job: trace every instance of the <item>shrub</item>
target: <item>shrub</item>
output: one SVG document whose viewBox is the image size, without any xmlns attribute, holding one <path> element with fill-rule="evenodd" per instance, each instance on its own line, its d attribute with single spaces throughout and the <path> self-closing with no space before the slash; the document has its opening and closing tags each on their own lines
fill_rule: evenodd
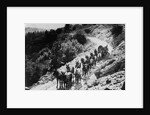
<svg viewBox="0 0 150 115">
<path fill-rule="evenodd" d="M 114 27 L 111 29 L 112 35 L 113 35 L 117 36 L 122 33 L 123 30 L 123 26 L 119 25 L 120 24 L 116 24 L 112 26 Z"/>
<path fill-rule="evenodd" d="M 82 24 L 82 26 L 87 26 L 89 24 Z"/>
<path fill-rule="evenodd" d="M 83 46 L 79 43 L 77 42 L 79 41 L 72 39 L 74 40 L 68 40 L 68 41 L 61 44 L 61 50 L 64 55 L 64 58 L 65 62 L 68 62 L 75 58 L 78 53 L 82 52 Z"/>
<path fill-rule="evenodd" d="M 46 73 L 48 68 L 47 65 L 41 63 L 37 63 L 30 61 L 32 60 L 27 60 L 26 58 L 25 69 L 25 86 L 27 87 L 31 86 L 39 80 L 41 76 L 45 74 Z"/>
<path fill-rule="evenodd" d="M 75 31 L 76 30 L 76 26 L 73 26 L 72 30 Z"/>
<path fill-rule="evenodd" d="M 56 28 L 56 33 L 59 34 L 61 34 L 63 30 L 62 28 L 58 28 L 57 30 Z"/>
<path fill-rule="evenodd" d="M 83 30 L 88 34 L 91 32 L 91 31 L 92 30 L 88 29 Z"/>
<path fill-rule="evenodd" d="M 85 35 L 80 32 L 79 32 L 73 36 L 73 39 L 76 39 L 80 44 L 84 45 L 86 42 L 87 41 Z"/>
<path fill-rule="evenodd" d="M 65 33 L 58 35 L 58 40 L 64 40 L 72 38 L 70 37 L 72 36 L 68 33 Z"/>
<path fill-rule="evenodd" d="M 72 27 L 73 32 L 75 30 L 77 30 L 82 28 L 82 25 L 80 24 L 74 24 Z"/>
<path fill-rule="evenodd" d="M 50 58 L 52 54 L 51 55 L 51 50 L 48 48 L 43 48 L 38 54 L 38 58 L 36 60 L 37 64 L 38 62 L 42 62 L 46 60 L 50 60 L 48 59 Z"/>
<path fill-rule="evenodd" d="M 71 26 L 72 28 L 71 24 L 66 24 L 64 28 L 64 32 L 67 33 L 69 33 L 71 30 Z"/>
<path fill-rule="evenodd" d="M 82 44 L 81 44 L 75 39 L 73 39 L 68 37 L 64 40 L 59 40 L 54 43 L 52 49 L 51 49 L 53 57 L 52 60 L 51 64 L 50 64 L 54 70 L 55 69 L 58 68 L 68 62 L 74 59 L 78 53 L 82 52 L 83 47 Z"/>
<path fill-rule="evenodd" d="M 36 82 L 37 78 L 41 77 L 39 76 L 34 77 L 36 76 L 34 76 L 36 72 L 36 71 L 38 68 L 37 69 L 35 63 L 31 61 L 27 61 L 26 63 L 25 74 L 25 86 L 27 86 L 27 87 L 32 85 L 32 84 Z"/>
</svg>

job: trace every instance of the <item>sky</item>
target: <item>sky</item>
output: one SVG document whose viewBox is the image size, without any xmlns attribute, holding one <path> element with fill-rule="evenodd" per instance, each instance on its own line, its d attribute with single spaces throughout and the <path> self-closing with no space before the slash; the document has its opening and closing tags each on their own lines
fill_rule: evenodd
<svg viewBox="0 0 150 115">
<path fill-rule="evenodd" d="M 31 27 L 36 28 L 49 29 L 56 29 L 62 27 L 66 26 L 64 25 L 66 24 L 57 24 L 43 23 L 25 23 L 25 27 Z"/>
</svg>

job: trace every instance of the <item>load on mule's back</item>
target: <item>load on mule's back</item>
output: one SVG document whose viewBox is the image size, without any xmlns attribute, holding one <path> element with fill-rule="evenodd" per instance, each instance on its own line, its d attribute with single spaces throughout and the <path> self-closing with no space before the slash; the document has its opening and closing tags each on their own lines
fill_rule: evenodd
<svg viewBox="0 0 150 115">
<path fill-rule="evenodd" d="M 90 53 L 90 61 L 89 66 L 90 64 L 90 70 L 94 64 L 95 66 L 95 58 L 93 53 Z"/>
<path fill-rule="evenodd" d="M 79 69 L 76 69 L 75 74 L 75 83 L 80 83 L 81 81 L 81 75 Z"/>
<path fill-rule="evenodd" d="M 108 49 L 108 45 L 104 47 L 100 45 L 98 48 L 98 60 L 99 62 L 101 58 L 102 59 L 109 55 Z"/>
<path fill-rule="evenodd" d="M 74 76 L 75 72 L 75 68 L 73 66 L 71 70 L 72 76 L 72 81 L 74 85 L 75 79 L 75 74 Z"/>
<path fill-rule="evenodd" d="M 81 58 L 82 68 L 81 67 L 82 71 L 82 74 L 81 72 L 82 76 L 82 77 L 86 75 L 88 72 L 89 68 L 88 64 L 89 65 L 85 59 L 83 58 Z M 86 59 L 88 58 L 87 56 Z"/>
<path fill-rule="evenodd" d="M 81 63 L 78 62 L 80 61 L 77 61 L 75 67 L 76 68 L 80 68 L 81 67 Z"/>
<path fill-rule="evenodd" d="M 70 66 L 69 68 L 69 64 L 67 64 L 66 67 L 66 71 L 69 72 L 71 71 Z"/>
</svg>

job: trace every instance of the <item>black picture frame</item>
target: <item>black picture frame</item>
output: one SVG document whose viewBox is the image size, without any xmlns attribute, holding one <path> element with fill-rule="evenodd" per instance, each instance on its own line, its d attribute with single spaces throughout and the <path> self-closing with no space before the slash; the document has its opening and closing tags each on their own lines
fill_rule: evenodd
<svg viewBox="0 0 150 115">
<path fill-rule="evenodd" d="M 146 58 L 146 52 L 145 52 L 147 48 L 145 43 L 147 43 L 146 40 L 148 39 L 148 28 L 149 24 L 148 20 L 150 20 L 149 15 L 149 11 L 148 5 L 145 4 L 147 3 L 140 0 L 126 0 L 122 1 L 116 0 L 110 1 L 112 0 L 96 1 L 65 1 L 67 0 L 59 1 L 58 0 L 52 1 L 44 0 L 40 1 L 32 0 L 10 0 L 12 1 L 5 0 L 7 1 L 2 1 L 1 7 L 0 12 L 1 10 L 0 16 L 1 14 L 1 19 L 0 23 L 1 27 L 2 42 L 1 40 L 2 45 L 1 49 L 3 49 L 2 55 L 3 65 L 2 73 L 1 86 L 3 92 L 0 94 L 2 95 L 1 102 L 3 111 L 15 109 L 16 110 L 26 110 L 30 108 L 24 108 L 20 109 L 14 108 L 8 109 L 7 106 L 7 7 L 48 7 L 46 6 L 53 7 L 57 6 L 60 7 L 88 7 L 86 6 L 95 7 L 143 7 L 144 9 L 144 19 L 143 26 L 144 24 L 143 47 L 143 60 L 144 64 L 143 66 L 144 88 L 143 97 L 144 95 L 143 101 L 143 105 L 144 105 L 142 109 L 134 108 L 121 108 L 123 109 L 116 108 L 112 108 L 110 109 L 106 108 L 100 109 L 102 108 L 73 108 L 73 110 L 80 109 L 80 110 L 83 109 L 87 111 L 88 112 L 87 110 L 103 110 L 102 112 L 109 110 L 113 112 L 115 110 L 120 113 L 120 110 L 128 110 L 128 112 L 132 110 L 135 112 L 144 112 L 149 111 L 149 107 L 150 102 L 149 97 L 150 97 L 149 92 L 150 91 L 149 89 L 150 87 L 148 81 L 149 81 L 149 77 L 147 73 L 146 75 L 146 63 L 147 65 Z M 37 108 L 33 108 L 31 109 L 38 110 L 52 110 L 51 108 L 47 109 L 45 108 L 41 108 L 35 109 Z M 70 108 L 62 108 L 58 110 L 68 109 Z M 58 108 L 54 108 L 56 109 L 52 109 L 57 111 Z"/>
</svg>

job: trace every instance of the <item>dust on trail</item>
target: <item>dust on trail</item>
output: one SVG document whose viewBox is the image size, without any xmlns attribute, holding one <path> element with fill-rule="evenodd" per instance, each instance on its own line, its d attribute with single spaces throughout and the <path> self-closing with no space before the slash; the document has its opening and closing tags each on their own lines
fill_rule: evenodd
<svg viewBox="0 0 150 115">
<path fill-rule="evenodd" d="M 113 49 L 108 43 L 99 39 L 95 37 L 87 37 L 87 40 L 88 38 L 91 42 L 95 43 L 95 49 L 99 48 L 98 47 L 99 45 L 100 47 L 100 45 L 104 47 L 108 45 L 108 51 L 111 55 L 111 53 Z"/>
<path fill-rule="evenodd" d="M 30 89 L 31 90 L 57 90 L 56 87 L 56 79 L 52 80 L 54 81 L 50 81 L 47 83 L 38 85 Z"/>
<path fill-rule="evenodd" d="M 108 50 L 110 54 L 111 54 L 111 53 L 113 49 L 108 43 L 99 39 L 95 37 L 87 37 L 87 39 L 89 39 L 93 44 L 94 42 L 94 44 L 89 51 L 84 52 L 78 55 L 75 59 L 68 63 L 66 64 L 69 64 L 70 67 L 74 67 L 76 63 L 76 61 L 80 61 L 82 59 L 80 58 L 85 58 L 86 55 L 90 55 L 91 52 L 94 52 L 94 49 L 98 49 L 98 46 L 102 45 L 104 47 L 108 45 Z M 45 84 L 41 84 L 30 89 L 31 90 L 57 90 L 56 87 L 56 79 L 52 80 L 54 81 L 49 81 L 49 82 Z M 66 65 L 63 66 L 58 69 L 60 71 L 66 71 Z M 80 86 L 81 87 L 83 86 L 78 85 L 76 87 Z M 83 85 L 83 83 L 81 84 Z M 79 89 L 78 87 L 77 89 Z"/>
</svg>

